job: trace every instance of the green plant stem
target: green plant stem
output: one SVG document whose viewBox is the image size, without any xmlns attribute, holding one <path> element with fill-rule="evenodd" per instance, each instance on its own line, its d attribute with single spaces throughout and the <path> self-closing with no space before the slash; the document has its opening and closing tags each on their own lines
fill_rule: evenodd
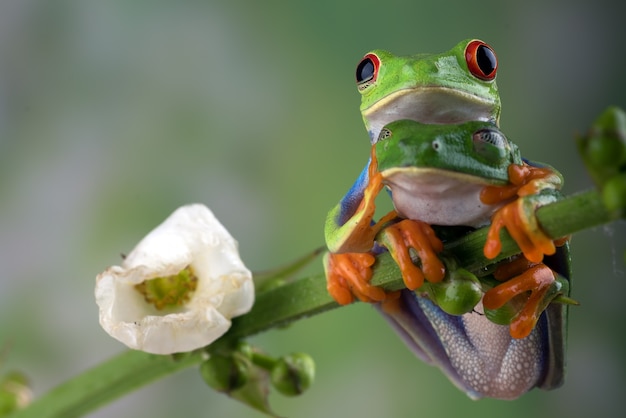
<svg viewBox="0 0 626 418">
<path fill-rule="evenodd" d="M 564 237 L 586 229 L 610 222 L 614 220 L 604 206 L 600 193 L 596 189 L 576 194 L 555 203 L 541 207 L 537 211 L 537 217 L 542 228 L 549 237 L 555 239 Z M 496 259 L 490 260 L 485 258 L 483 254 L 483 246 L 486 240 L 488 229 L 483 228 L 445 246 L 447 250 L 453 253 L 460 265 L 470 271 L 477 273 L 489 265 L 515 254 L 519 253 L 519 249 L 506 230 L 501 232 L 502 244 L 502 252 Z"/>
<path fill-rule="evenodd" d="M 179 356 L 158 356 L 136 351 L 127 351 L 64 383 L 38 399 L 27 408 L 15 414 L 13 418 L 68 418 L 80 416 L 118 397 L 142 386 L 153 380 L 187 367 L 199 364 L 203 359 L 203 351 L 199 351 Z M 307 317 L 338 307 L 326 290 L 324 274 L 303 278 L 258 293 L 252 310 L 247 314 L 234 319 L 231 329 L 216 345 L 231 344 L 240 339 Z M 572 196 L 539 209 L 536 214 L 544 230 L 553 238 L 558 238 L 611 221 L 611 217 L 604 207 L 598 191 L 590 191 Z M 477 273 L 500 259 L 516 254 L 519 250 L 506 231 L 502 232 L 502 253 L 496 260 L 488 260 L 483 255 L 482 250 L 488 229 L 484 228 L 469 234 L 458 240 L 446 244 L 446 250 L 456 257 L 460 266 Z M 382 254 L 376 263 L 372 283 L 388 290 L 397 290 L 404 287 L 398 268 L 388 254 Z"/>
<path fill-rule="evenodd" d="M 197 364 L 206 358 L 206 353 L 199 351 L 172 356 L 154 355 L 143 352 L 128 350 L 63 383 L 36 400 L 26 408 L 11 416 L 17 418 L 71 418 L 83 416 L 93 410 L 156 379 Z"/>
<path fill-rule="evenodd" d="M 259 294 L 251 311 L 247 314 L 233 320 L 233 325 L 225 337 L 239 339 L 316 314 L 338 307 L 326 290 L 325 275 L 317 275 L 295 281 Z M 540 208 L 537 212 L 538 219 L 545 232 L 553 239 L 564 237 L 584 229 L 607 223 L 613 220 L 604 206 L 599 193 L 593 190 L 571 196 L 565 199 Z M 445 249 L 458 260 L 458 264 L 477 275 L 490 265 L 520 252 L 517 245 L 506 231 L 501 231 L 502 251 L 498 257 L 490 260 L 483 255 L 483 247 L 487 236 L 488 228 L 482 228 L 445 245 Z M 378 257 L 371 283 L 389 290 L 398 290 L 405 287 L 397 266 L 389 254 L 385 253 Z"/>
</svg>

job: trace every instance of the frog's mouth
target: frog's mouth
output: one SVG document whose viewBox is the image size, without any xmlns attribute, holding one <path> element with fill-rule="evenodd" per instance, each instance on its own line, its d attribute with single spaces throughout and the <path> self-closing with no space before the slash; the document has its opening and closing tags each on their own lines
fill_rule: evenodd
<svg viewBox="0 0 626 418">
<path fill-rule="evenodd" d="M 472 121 L 498 122 L 498 102 L 455 89 L 436 86 L 427 86 L 400 90 L 378 101 L 367 109 L 361 110 L 373 143 L 375 142 L 382 128 L 387 124 L 397 120 L 408 119 L 427 124 L 459 124 Z"/>
</svg>

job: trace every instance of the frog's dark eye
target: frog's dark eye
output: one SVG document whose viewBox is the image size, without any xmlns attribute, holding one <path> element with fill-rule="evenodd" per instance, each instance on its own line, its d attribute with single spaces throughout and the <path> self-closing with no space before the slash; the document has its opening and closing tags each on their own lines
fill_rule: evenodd
<svg viewBox="0 0 626 418">
<path fill-rule="evenodd" d="M 376 142 L 379 142 L 387 139 L 391 137 L 392 136 L 392 132 L 387 128 L 383 127 L 385 128 L 382 128 Z"/>
<path fill-rule="evenodd" d="M 477 131 L 472 135 L 472 139 L 474 142 L 474 153 L 484 161 L 491 163 L 495 163 L 505 160 L 509 152 L 509 145 L 507 140 L 503 133 L 494 128 L 485 128 Z"/>
<path fill-rule="evenodd" d="M 364 56 L 364 57 L 357 66 L 356 71 L 356 79 L 357 85 L 361 88 L 366 86 L 375 81 L 377 77 L 380 64 L 380 59 L 374 54 L 370 53 Z"/>
<path fill-rule="evenodd" d="M 486 127 L 473 133 L 473 146 L 475 157 L 488 164 L 499 164 L 506 161 L 511 151 L 508 141 L 504 135 L 496 127 L 492 128 Z"/>
<path fill-rule="evenodd" d="M 485 144 L 491 145 L 497 148 L 504 149 L 507 147 L 507 140 L 501 132 L 497 130 L 485 128 L 477 131 L 473 134 L 473 138 L 474 144 L 476 148 L 484 148 Z"/>
<path fill-rule="evenodd" d="M 469 42 L 465 50 L 465 58 L 470 72 L 476 77 L 482 80 L 490 81 L 495 79 L 498 65 L 496 56 L 494 50 L 487 44 L 479 40 L 474 40 Z"/>
</svg>

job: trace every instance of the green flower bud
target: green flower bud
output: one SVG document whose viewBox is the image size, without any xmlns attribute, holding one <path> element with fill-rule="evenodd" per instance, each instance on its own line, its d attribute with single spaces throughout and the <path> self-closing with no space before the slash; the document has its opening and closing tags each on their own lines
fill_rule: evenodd
<svg viewBox="0 0 626 418">
<path fill-rule="evenodd" d="M 597 167 L 618 167 L 621 163 L 625 154 L 624 146 L 618 138 L 607 136 L 601 136 L 589 141 L 586 151 L 590 163 Z"/>
<path fill-rule="evenodd" d="M 610 107 L 598 117 L 587 134 L 577 138 L 579 152 L 590 174 L 598 186 L 603 187 L 606 181 L 610 179 L 619 173 L 621 168 L 626 162 L 626 113 L 618 107 Z"/>
<path fill-rule="evenodd" d="M 249 365 L 247 361 L 240 356 L 235 355 L 231 356 L 216 355 L 212 355 L 208 360 L 201 364 L 200 369 L 201 376 L 210 387 L 220 392 L 229 393 L 240 388 L 246 384 L 248 380 L 249 370 Z"/>
<path fill-rule="evenodd" d="M 315 373 L 315 367 L 313 359 L 307 354 L 303 353 L 294 353 L 279 359 L 271 371 L 271 381 L 273 385 L 278 391 L 287 396 L 294 396 L 299 395 L 308 389 L 313 382 Z"/>
<path fill-rule="evenodd" d="M 481 299 L 482 293 L 480 281 L 473 274 L 466 270 L 461 268 L 457 268 L 447 272 L 446 276 L 443 281 L 436 283 L 425 283 L 424 287 L 432 300 L 445 312 L 452 315 L 461 315 L 471 311 Z"/>
<path fill-rule="evenodd" d="M 626 173 L 623 173 L 612 178 L 606 182 L 602 190 L 602 196 L 604 204 L 609 211 L 615 214 L 615 216 L 623 216 L 626 211 Z"/>
<path fill-rule="evenodd" d="M 252 359 L 254 354 L 254 349 L 248 342 L 244 341 L 239 341 L 235 349 L 239 353 L 243 356 L 248 359 Z"/>
</svg>

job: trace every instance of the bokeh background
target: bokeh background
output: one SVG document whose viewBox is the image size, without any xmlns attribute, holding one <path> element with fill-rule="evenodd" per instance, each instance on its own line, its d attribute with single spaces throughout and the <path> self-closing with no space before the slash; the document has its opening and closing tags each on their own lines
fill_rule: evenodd
<svg viewBox="0 0 626 418">
<path fill-rule="evenodd" d="M 365 52 L 379 47 L 401 54 L 445 51 L 468 36 L 480 38 L 494 46 L 500 61 L 498 80 L 503 103 L 502 128 L 529 158 L 548 162 L 564 173 L 566 194 L 592 187 L 572 142 L 608 104 L 626 107 L 623 5 L 616 1 L 383 1 L 182 1 L 1 0 L 0 5 L 0 344 L 10 347 L 2 367 L 25 370 L 38 394 L 125 349 L 100 329 L 93 297 L 94 275 L 113 263 L 180 204 L 195 202 L 207 203 L 239 242 L 243 259 L 252 270 L 269 269 L 321 245 L 324 216 L 351 184 L 368 157 L 368 139 L 358 111 L 359 96 L 354 85 L 354 68 Z M 622 409 L 626 379 L 624 225 L 619 223 L 577 234 L 573 240 L 574 295 L 582 305 L 571 310 L 567 383 L 553 392 L 534 391 L 515 401 L 469 401 L 439 371 L 416 360 L 369 305 L 354 305 L 257 336 L 251 341 L 274 355 L 305 350 L 316 359 L 318 371 L 315 386 L 299 399 L 271 396 L 276 411 L 288 417 L 351 416 L 368 417 L 605 416 Z M 261 417 L 257 413 L 206 388 L 196 370 L 187 370 L 134 393 L 90 415 L 94 417 Z"/>
</svg>

